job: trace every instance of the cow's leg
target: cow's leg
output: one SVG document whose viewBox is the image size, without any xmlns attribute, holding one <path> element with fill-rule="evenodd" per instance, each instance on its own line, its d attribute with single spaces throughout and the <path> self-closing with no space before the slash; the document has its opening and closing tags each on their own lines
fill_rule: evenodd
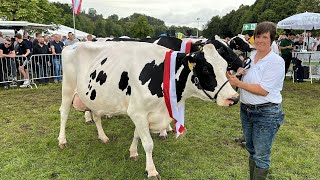
<svg viewBox="0 0 320 180">
<path fill-rule="evenodd" d="M 60 130 L 58 139 L 59 143 L 59 147 L 62 149 L 64 148 L 67 143 L 65 132 L 66 125 L 69 112 L 72 104 L 73 98 L 74 96 L 66 90 L 68 92 L 65 92 L 63 91 L 62 97 L 63 95 L 62 102 L 60 108 Z"/>
<path fill-rule="evenodd" d="M 148 177 L 157 178 L 159 177 L 159 174 L 156 169 L 154 164 L 152 156 L 153 146 L 153 141 L 150 134 L 148 121 L 146 116 L 140 116 L 135 112 L 131 112 L 133 113 L 128 112 L 128 114 L 134 123 L 136 128 L 136 130 L 140 138 L 146 154 L 146 170 L 148 173 Z"/>
<path fill-rule="evenodd" d="M 129 150 L 130 152 L 130 158 L 134 160 L 137 160 L 138 158 L 138 152 L 137 148 L 139 140 L 140 139 L 136 128 L 135 127 L 134 134 L 134 135 L 132 143 Z"/>
<path fill-rule="evenodd" d="M 92 113 L 94 121 L 96 125 L 98 133 L 98 137 L 103 143 L 107 144 L 109 142 L 109 138 L 106 135 L 102 127 L 101 120 L 101 116 L 99 115 L 94 114 L 96 113 Z"/>
<path fill-rule="evenodd" d="M 85 111 L 85 116 L 84 114 L 85 119 L 85 123 L 89 124 L 93 123 L 91 112 L 92 111 Z"/>
</svg>

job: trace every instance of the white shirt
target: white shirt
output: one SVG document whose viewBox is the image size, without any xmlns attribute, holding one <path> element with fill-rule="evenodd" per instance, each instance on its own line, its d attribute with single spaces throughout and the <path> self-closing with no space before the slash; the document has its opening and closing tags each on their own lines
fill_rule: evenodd
<svg viewBox="0 0 320 180">
<path fill-rule="evenodd" d="M 279 49 L 277 44 L 274 40 L 271 45 L 271 47 L 272 51 L 278 55 L 279 55 Z"/>
<path fill-rule="evenodd" d="M 240 89 L 240 101 L 245 104 L 261 104 L 270 102 L 275 103 L 281 103 L 282 99 L 281 92 L 283 87 L 283 83 L 285 75 L 285 63 L 282 57 L 276 54 L 271 50 L 265 57 L 261 59 L 254 65 L 254 58 L 256 54 L 256 51 L 252 52 L 250 57 L 252 61 L 251 62 L 251 66 L 248 70 L 246 75 L 242 77 L 243 82 L 254 84 L 258 84 L 265 90 L 270 93 L 266 96 L 256 95 L 249 92 L 243 89 Z"/>
<path fill-rule="evenodd" d="M 307 47 L 305 48 L 309 48 L 306 50 L 312 50 L 313 46 L 314 46 L 315 40 L 313 37 L 306 37 L 304 38 L 304 42 L 305 42 Z"/>
</svg>

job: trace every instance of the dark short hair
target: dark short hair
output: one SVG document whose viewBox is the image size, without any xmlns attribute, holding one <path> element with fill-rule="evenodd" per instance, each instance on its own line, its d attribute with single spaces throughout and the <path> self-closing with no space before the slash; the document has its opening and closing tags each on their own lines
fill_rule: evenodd
<svg viewBox="0 0 320 180">
<path fill-rule="evenodd" d="M 14 37 L 19 38 L 17 39 L 22 39 L 22 35 L 18 33 L 17 34 L 16 33 Z"/>
<path fill-rule="evenodd" d="M 72 32 L 68 32 L 68 36 L 70 34 L 74 34 Z"/>
<path fill-rule="evenodd" d="M 296 34 L 292 32 L 291 32 L 287 35 L 291 36 L 295 36 Z"/>
<path fill-rule="evenodd" d="M 271 43 L 275 40 L 276 30 L 276 26 L 273 22 L 265 21 L 263 22 L 258 24 L 254 32 L 254 37 L 256 37 L 258 35 L 265 34 L 263 33 L 268 33 L 268 32 L 270 33 Z"/>
</svg>

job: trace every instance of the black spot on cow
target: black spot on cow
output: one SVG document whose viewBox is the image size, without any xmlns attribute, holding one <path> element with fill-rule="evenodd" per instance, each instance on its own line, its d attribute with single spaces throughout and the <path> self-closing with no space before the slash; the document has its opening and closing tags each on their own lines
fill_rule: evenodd
<svg viewBox="0 0 320 180">
<path fill-rule="evenodd" d="M 90 76 L 93 81 L 96 77 L 96 70 L 90 74 Z M 90 81 L 89 83 L 91 83 L 91 80 Z"/>
<path fill-rule="evenodd" d="M 90 91 L 92 88 L 92 86 L 90 86 L 89 89 Z"/>
<path fill-rule="evenodd" d="M 148 83 L 148 88 L 150 91 L 152 95 L 156 95 L 159 97 L 163 97 L 162 87 L 161 86 L 163 82 L 163 76 L 164 64 L 162 63 L 158 65 L 155 64 L 155 60 L 154 60 L 151 62 L 146 64 L 142 70 L 139 76 L 139 80 L 141 81 L 142 85 L 146 84 L 150 79 L 149 85 Z"/>
<path fill-rule="evenodd" d="M 106 81 L 107 77 L 106 73 L 103 72 L 105 71 L 100 71 L 97 77 L 96 82 L 99 82 L 100 80 L 100 85 L 104 84 Z"/>
<path fill-rule="evenodd" d="M 119 83 L 119 90 L 120 88 L 123 92 L 128 86 L 129 82 L 128 72 L 124 72 L 126 71 L 122 72 L 121 77 Z"/>
<path fill-rule="evenodd" d="M 180 51 L 181 43 L 182 45 L 182 40 L 177 38 L 171 37 L 161 37 L 157 43 L 157 44 L 168 48 L 175 51 Z"/>
<path fill-rule="evenodd" d="M 86 92 L 86 95 L 90 94 L 88 93 L 90 92 Z"/>
<path fill-rule="evenodd" d="M 129 95 L 130 97 L 131 93 L 131 86 L 128 86 L 127 90 L 126 95 Z"/>
<path fill-rule="evenodd" d="M 158 65 L 155 64 L 155 60 L 150 63 L 146 64 L 140 74 L 139 79 L 142 83 L 143 86 L 146 83 L 150 80 L 148 87 L 152 95 L 156 95 L 155 94 L 159 97 L 163 97 L 163 93 L 162 88 L 161 86 L 163 82 L 163 78 L 164 64 L 162 63 Z M 190 71 L 186 61 L 187 59 L 184 57 L 187 56 L 183 53 L 177 55 L 177 57 L 175 73 L 183 66 L 183 68 L 180 74 L 179 75 L 179 80 L 176 80 L 176 88 L 177 100 L 180 101 L 182 97 L 182 94 L 185 88 L 188 77 L 191 71 Z"/>
<path fill-rule="evenodd" d="M 107 58 L 105 58 L 105 59 L 101 61 L 101 65 L 103 65 L 107 60 Z"/>
<path fill-rule="evenodd" d="M 96 90 L 94 88 L 91 93 L 90 98 L 91 100 L 95 100 L 96 96 Z"/>
</svg>

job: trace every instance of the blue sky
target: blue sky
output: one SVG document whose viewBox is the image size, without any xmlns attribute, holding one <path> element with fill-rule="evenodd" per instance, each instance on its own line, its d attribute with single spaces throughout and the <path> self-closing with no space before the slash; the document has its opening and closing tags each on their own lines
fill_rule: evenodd
<svg viewBox="0 0 320 180">
<path fill-rule="evenodd" d="M 120 18 L 129 16 L 136 12 L 158 18 L 164 21 L 167 26 L 175 25 L 178 26 L 182 26 L 199 27 L 200 29 L 210 20 L 212 16 L 218 15 L 222 16 L 234 9 L 238 9 L 241 4 L 248 5 L 252 5 L 256 0 L 191 0 L 188 1 L 184 0 L 172 0 L 170 1 L 160 0 L 96 0 L 82 0 L 82 9 L 87 11 L 90 7 L 96 9 L 98 14 L 102 14 L 105 18 L 113 14 L 117 14 Z M 58 2 L 71 4 L 72 0 L 48 0 L 54 2 Z M 200 20 L 196 21 L 198 17 Z"/>
</svg>

